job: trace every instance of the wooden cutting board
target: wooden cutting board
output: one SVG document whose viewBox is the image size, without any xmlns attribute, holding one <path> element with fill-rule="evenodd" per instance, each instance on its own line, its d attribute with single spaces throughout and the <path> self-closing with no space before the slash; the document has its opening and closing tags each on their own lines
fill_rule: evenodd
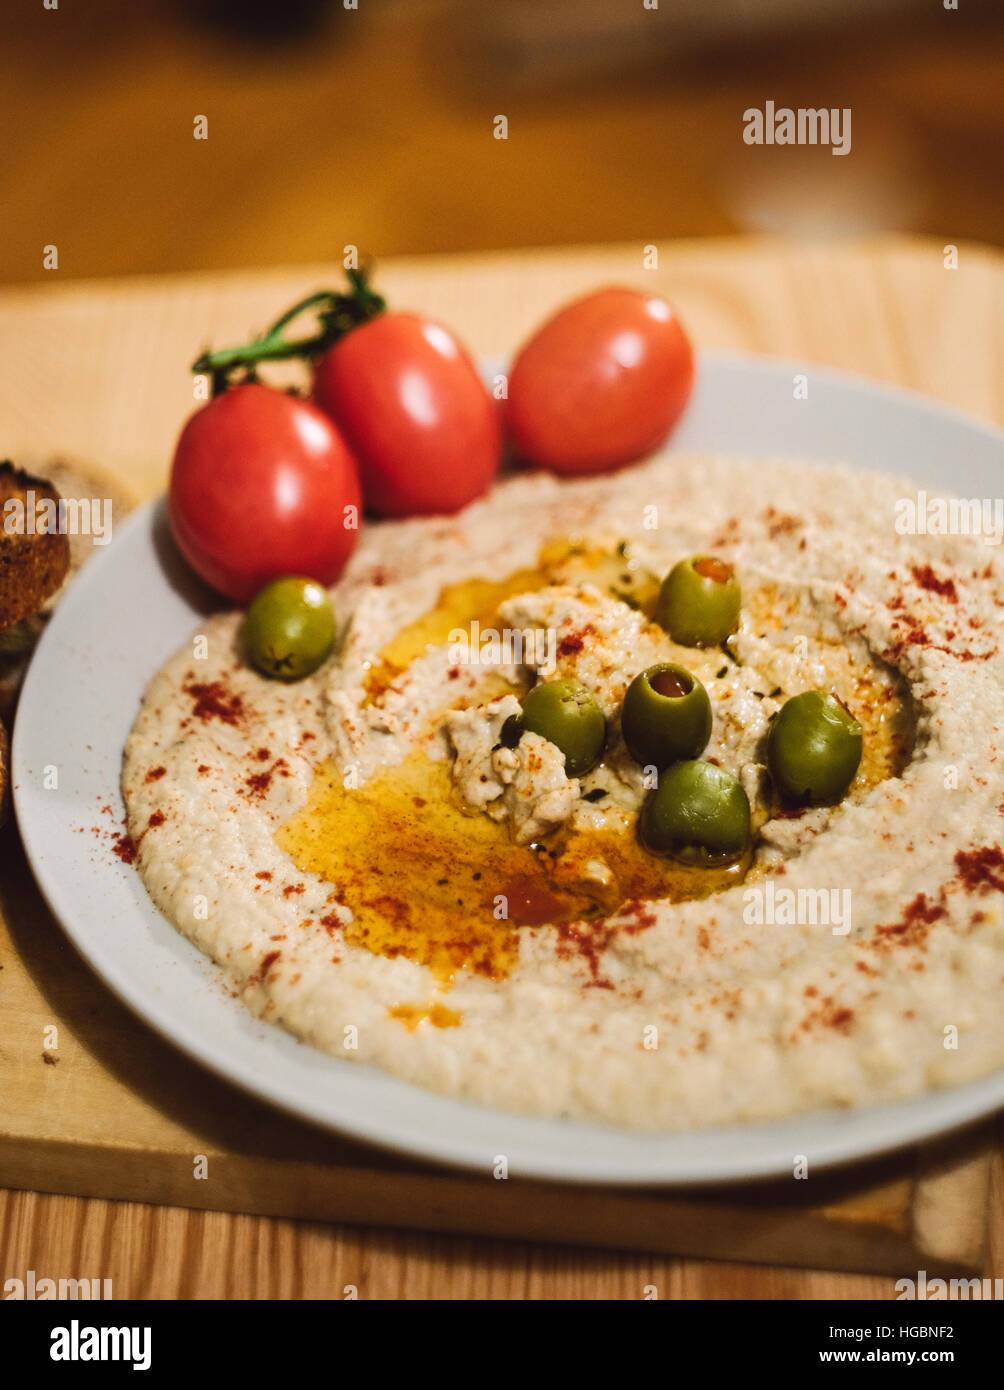
<svg viewBox="0 0 1004 1390">
<path fill-rule="evenodd" d="M 575 1188 L 451 1173 L 374 1152 L 282 1116 L 204 1074 L 131 1016 L 84 966 L 45 908 L 27 869 L 14 825 L 0 832 L 0 1186 L 214 1209 L 507 1236 L 784 1265 L 898 1274 L 982 1272 L 991 1142 L 985 1129 L 874 1164 L 807 1180 L 697 1193 Z M 0 335 L 16 333 L 21 349 L 1 390 L 9 452 L 39 467 L 47 450 L 73 446 L 96 457 L 138 496 L 160 489 L 173 435 L 192 401 L 184 365 L 200 342 L 240 336 L 298 293 L 332 277 L 330 268 L 9 293 L 0 301 Z M 933 244 L 891 254 L 745 245 L 741 257 L 709 247 L 676 247 L 645 283 L 672 294 L 703 347 L 767 348 L 806 362 L 823 359 L 905 382 L 989 415 L 1001 408 L 991 368 L 981 360 L 948 380 L 938 373 L 945 345 L 991 334 L 1003 280 L 990 256 L 963 248 L 965 272 L 952 279 Z M 507 352 L 551 305 L 603 280 L 640 281 L 640 247 L 387 264 L 382 280 L 398 302 L 422 307 L 454 324 L 479 352 Z M 878 298 L 894 291 L 902 322 L 897 336 L 876 315 Z M 869 332 L 828 337 L 823 326 L 855 319 Z M 132 365 L 127 379 L 120 369 L 124 350 Z"/>
</svg>

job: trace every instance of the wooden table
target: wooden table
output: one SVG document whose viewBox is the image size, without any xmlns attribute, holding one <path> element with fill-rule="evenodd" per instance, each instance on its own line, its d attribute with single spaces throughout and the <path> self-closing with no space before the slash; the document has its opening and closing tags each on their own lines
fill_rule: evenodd
<svg viewBox="0 0 1004 1390">
<path fill-rule="evenodd" d="M 453 324 L 477 352 L 507 352 L 553 304 L 597 283 L 621 279 L 670 294 L 701 348 L 764 351 L 791 358 L 811 373 L 812 363 L 828 363 L 910 386 L 988 419 L 1004 422 L 1004 271 L 1000 255 L 961 245 L 958 269 L 945 269 L 942 243 L 881 240 L 862 245 L 790 245 L 745 241 L 661 244 L 658 270 L 642 270 L 642 245 L 388 262 L 381 267 L 381 285 L 397 302 L 422 308 Z M 341 1297 L 349 1284 L 364 1298 L 637 1298 L 651 1284 L 665 1297 L 890 1297 L 892 1280 L 576 1250 L 462 1237 L 403 1234 L 17 1192 L 0 1192 L 0 1271 L 99 1272 L 113 1279 L 117 1297 Z M 56 285 L 0 296 L 0 342 L 7 347 L 0 402 L 7 451 L 27 464 L 59 450 L 98 460 L 144 494 L 161 486 L 174 435 L 192 400 L 186 365 L 198 347 L 264 324 L 290 297 L 332 277 L 331 266 L 257 274 Z M 986 1273 L 1004 1273 L 1004 1166 L 998 1149 L 993 1178 L 993 1220 Z"/>
</svg>

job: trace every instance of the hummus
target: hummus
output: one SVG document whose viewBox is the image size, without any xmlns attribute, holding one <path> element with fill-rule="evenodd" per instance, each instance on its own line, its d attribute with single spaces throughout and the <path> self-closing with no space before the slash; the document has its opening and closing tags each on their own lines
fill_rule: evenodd
<svg viewBox="0 0 1004 1390">
<path fill-rule="evenodd" d="M 157 906 L 219 966 L 250 1009 L 336 1057 L 374 1064 L 421 1086 L 506 1109 L 672 1131 L 882 1101 L 973 1080 L 1004 1064 L 999 998 L 1004 972 L 1002 815 L 1004 565 L 978 538 L 898 534 L 895 507 L 912 488 L 893 479 L 788 463 L 673 457 L 611 476 L 564 483 L 543 475 L 514 477 L 457 517 L 370 525 L 333 597 L 340 630 L 338 649 L 315 675 L 289 686 L 261 677 L 240 658 L 240 613 L 212 617 L 152 681 L 125 749 L 123 787 L 137 867 Z M 662 660 L 683 663 L 708 689 L 714 722 L 705 757 L 741 780 L 753 808 L 750 852 L 723 868 L 674 863 L 641 847 L 635 824 L 651 782 L 622 746 L 618 716 L 627 685 L 642 668 Z M 864 758 L 840 804 L 799 811 L 778 803 L 764 763 L 768 724 L 787 698 L 817 687 L 836 693 L 863 726 Z M 679 648 L 650 618 L 659 580 L 679 558 L 700 551 L 733 564 L 744 593 L 739 631 L 721 648 Z M 609 721 L 607 751 L 592 772 L 569 778 L 559 749 L 537 734 L 507 740 L 505 728 L 535 678 L 574 677 L 590 689 Z"/>
</svg>

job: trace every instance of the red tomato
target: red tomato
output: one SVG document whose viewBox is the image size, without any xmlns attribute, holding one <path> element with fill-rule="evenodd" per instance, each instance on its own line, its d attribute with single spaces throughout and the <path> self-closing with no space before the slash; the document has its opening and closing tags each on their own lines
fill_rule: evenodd
<svg viewBox="0 0 1004 1390">
<path fill-rule="evenodd" d="M 315 369 L 314 400 L 339 424 L 358 460 L 365 498 L 372 509 L 390 516 L 454 512 L 484 492 L 493 481 L 500 459 L 501 432 L 497 409 L 468 355 L 446 329 L 410 314 L 385 312 L 365 324 L 352 329 L 323 356 Z"/>
<path fill-rule="evenodd" d="M 510 371 L 506 417 L 513 444 L 524 459 L 563 474 L 585 474 L 618 467 L 649 454 L 667 437 L 690 396 L 694 371 L 693 352 L 687 336 L 669 305 L 662 299 L 627 289 L 611 288 L 596 292 L 565 307 L 546 322 L 520 351 Z"/>
<path fill-rule="evenodd" d="M 358 516 L 362 501 L 355 459 L 333 422 L 311 403 L 260 384 L 243 384 L 227 390 L 196 412 L 185 425 L 176 448 L 169 485 L 168 510 L 174 537 L 193 568 L 216 589 L 238 602 L 248 601 L 265 582 L 286 574 L 306 575 L 326 585 L 336 580 L 358 539 Z"/>
</svg>

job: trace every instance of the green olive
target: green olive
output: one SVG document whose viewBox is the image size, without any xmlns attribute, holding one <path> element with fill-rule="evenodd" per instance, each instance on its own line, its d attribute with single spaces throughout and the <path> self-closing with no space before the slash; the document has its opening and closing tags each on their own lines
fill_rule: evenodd
<svg viewBox="0 0 1004 1390">
<path fill-rule="evenodd" d="M 683 667 L 672 663 L 659 663 L 640 673 L 632 682 L 625 695 L 622 711 L 622 733 L 629 752 L 637 762 L 662 769 L 679 760 L 697 758 L 707 745 L 712 730 L 712 713 L 709 698 L 703 684 Z"/>
<path fill-rule="evenodd" d="M 674 641 L 684 646 L 705 647 L 719 644 L 735 631 L 738 625 L 741 601 L 741 590 L 732 566 L 717 557 L 698 555 L 679 561 L 670 571 L 661 587 L 655 611 L 655 619 L 670 635 Z"/>
<path fill-rule="evenodd" d="M 564 755 L 566 771 L 570 777 L 579 777 L 591 770 L 599 760 L 606 738 L 606 726 L 603 714 L 594 696 L 581 682 L 573 679 L 561 679 L 535 685 L 523 700 L 523 727 L 556 745 Z"/>
<path fill-rule="evenodd" d="M 271 581 L 255 595 L 246 614 L 243 631 L 245 649 L 252 664 L 265 675 L 289 681 L 298 680 L 316 671 L 331 651 L 335 636 L 335 616 L 329 595 L 323 586 L 308 578 L 286 577 Z"/>
<path fill-rule="evenodd" d="M 824 691 L 814 690 L 797 695 L 786 702 L 773 721 L 768 739 L 767 752 L 768 767 L 775 786 L 786 798 L 800 804 L 823 804 L 840 800 L 853 780 L 862 757 L 862 727 L 836 697 Z"/>
<path fill-rule="evenodd" d="M 750 832 L 750 807 L 746 793 L 736 778 L 714 765 L 703 761 L 689 760 L 676 763 L 661 774 L 657 788 L 650 794 L 642 808 L 640 830 L 643 841 L 649 848 L 685 862 L 704 864 L 725 863 L 740 857 L 748 845 Z"/>
</svg>

